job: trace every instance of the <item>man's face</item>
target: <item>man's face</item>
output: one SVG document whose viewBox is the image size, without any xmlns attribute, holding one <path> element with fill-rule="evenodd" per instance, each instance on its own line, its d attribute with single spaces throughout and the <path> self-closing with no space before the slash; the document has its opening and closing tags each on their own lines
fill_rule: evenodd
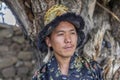
<svg viewBox="0 0 120 80">
<path fill-rule="evenodd" d="M 49 46 L 47 47 L 52 47 L 55 55 L 57 57 L 65 58 L 70 57 L 74 54 L 77 44 L 77 35 L 75 27 L 70 23 L 65 21 L 61 21 L 63 22 L 60 22 L 58 26 L 54 29 L 49 38 L 48 36 L 46 39 L 46 44 Z"/>
</svg>

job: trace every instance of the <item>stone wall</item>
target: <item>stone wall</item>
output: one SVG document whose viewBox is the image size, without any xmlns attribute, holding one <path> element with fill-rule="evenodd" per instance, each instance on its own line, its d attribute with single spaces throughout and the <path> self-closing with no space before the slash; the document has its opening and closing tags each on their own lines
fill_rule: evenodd
<svg viewBox="0 0 120 80">
<path fill-rule="evenodd" d="M 34 71 L 33 70 L 36 62 L 35 57 L 35 51 L 34 53 L 33 49 L 28 42 L 28 41 L 25 40 L 21 30 L 19 27 L 15 27 L 7 28 L 0 27 L 0 80 L 31 80 L 32 76 Z"/>
</svg>

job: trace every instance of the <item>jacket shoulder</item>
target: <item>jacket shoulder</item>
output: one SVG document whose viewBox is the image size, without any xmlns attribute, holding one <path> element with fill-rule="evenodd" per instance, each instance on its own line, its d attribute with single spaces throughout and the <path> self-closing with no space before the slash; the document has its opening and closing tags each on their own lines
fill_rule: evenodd
<svg viewBox="0 0 120 80">
<path fill-rule="evenodd" d="M 46 65 L 43 65 L 40 69 L 36 70 L 32 78 L 32 80 L 41 80 L 41 78 L 46 72 Z"/>
</svg>

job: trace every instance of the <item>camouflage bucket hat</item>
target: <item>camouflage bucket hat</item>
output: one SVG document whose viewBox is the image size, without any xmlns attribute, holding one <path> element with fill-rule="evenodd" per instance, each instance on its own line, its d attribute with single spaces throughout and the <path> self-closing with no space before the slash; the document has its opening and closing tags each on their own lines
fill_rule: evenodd
<svg viewBox="0 0 120 80">
<path fill-rule="evenodd" d="M 84 29 L 84 25 L 85 23 L 83 19 L 80 15 L 76 15 L 75 13 L 69 12 L 69 10 L 66 6 L 62 5 L 55 5 L 51 7 L 46 13 L 44 19 L 44 27 L 40 32 L 38 36 L 38 46 L 39 50 L 43 53 L 45 53 L 49 50 L 47 50 L 48 48 L 45 42 L 45 38 L 50 35 L 57 25 L 60 25 L 58 24 L 62 21 L 66 21 L 74 25 L 76 29 L 78 36 L 78 43 L 77 47 L 81 47 L 81 46 L 83 43 L 85 36 L 83 31 L 82 30 Z"/>
</svg>

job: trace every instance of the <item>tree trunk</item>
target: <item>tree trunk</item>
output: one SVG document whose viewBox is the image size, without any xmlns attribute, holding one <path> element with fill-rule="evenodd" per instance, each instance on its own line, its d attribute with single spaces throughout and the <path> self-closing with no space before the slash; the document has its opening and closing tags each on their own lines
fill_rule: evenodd
<svg viewBox="0 0 120 80">
<path fill-rule="evenodd" d="M 3 0 L 9 7 L 12 11 L 18 21 L 18 23 L 21 28 L 22 29 L 26 39 L 29 40 L 32 45 L 37 48 L 36 46 L 37 44 L 37 37 L 39 32 L 44 26 L 44 20 L 43 20 L 46 10 L 55 4 L 63 4 L 69 7 L 70 11 L 74 12 L 77 14 L 79 14 L 84 18 L 85 22 L 85 27 L 84 31 L 87 37 L 89 33 L 89 37 L 86 38 L 86 43 L 83 50 L 87 57 L 97 60 L 100 63 L 104 70 L 104 76 L 105 80 L 109 80 L 111 79 L 116 80 L 120 79 L 120 45 L 120 34 L 119 36 L 120 30 L 120 9 L 119 11 L 120 5 L 120 0 Z M 36 48 L 37 52 L 38 60 L 40 66 L 43 64 L 42 61 L 45 55 L 41 54 Z"/>
</svg>

